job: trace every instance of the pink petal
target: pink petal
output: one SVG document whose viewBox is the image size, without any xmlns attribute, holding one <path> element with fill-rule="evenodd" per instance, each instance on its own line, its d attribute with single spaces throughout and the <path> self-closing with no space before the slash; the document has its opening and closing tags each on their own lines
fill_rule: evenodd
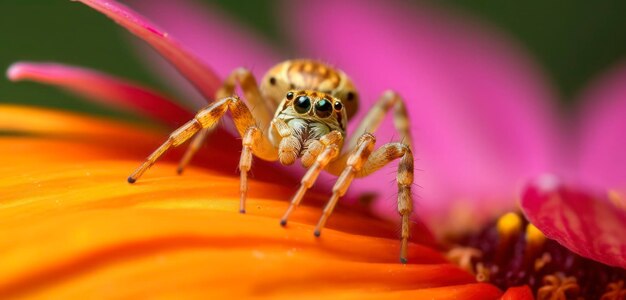
<svg viewBox="0 0 626 300">
<path fill-rule="evenodd" d="M 40 63 L 20 62 L 12 65 L 7 71 L 7 76 L 11 81 L 29 80 L 58 86 L 106 105 L 127 109 L 156 119 L 173 126 L 179 126 L 193 117 L 192 113 L 174 102 L 147 88 L 93 70 L 66 65 L 51 63 Z"/>
<path fill-rule="evenodd" d="M 149 21 L 145 19 L 127 7 L 112 0 L 76 0 L 85 4 L 106 15 L 131 32 L 148 43 L 173 65 L 175 66 L 178 71 L 192 83 L 203 96 L 207 100 L 213 99 L 215 93 L 221 81 L 217 75 L 200 60 L 187 51 L 165 32 L 159 29 Z M 182 16 L 181 20 L 186 19 Z"/>
<path fill-rule="evenodd" d="M 522 208 L 528 219 L 548 237 L 557 241 L 567 248 L 580 255 L 613 266 L 626 267 L 626 235 L 623 230 L 626 226 L 626 212 L 623 207 L 619 208 L 604 195 L 551 183 L 547 185 L 539 182 L 528 187 L 522 197 Z"/>
<path fill-rule="evenodd" d="M 136 0 L 131 3 L 144 15 L 157 22 L 166 29 L 205 63 L 213 67 L 220 76 L 225 77 L 236 68 L 245 67 L 252 70 L 259 81 L 264 73 L 273 65 L 280 61 L 277 51 L 268 45 L 267 41 L 260 39 L 258 33 L 253 32 L 231 18 L 217 7 L 189 0 L 171 1 L 160 1 Z M 188 85 L 181 81 L 179 76 L 168 66 L 162 63 L 153 56 L 146 56 L 145 51 L 141 51 L 141 57 L 147 60 L 148 66 L 157 68 L 158 73 L 164 74 L 168 83 L 172 83 L 183 92 L 186 97 L 193 97 Z"/>
<path fill-rule="evenodd" d="M 334 64 L 353 76 L 365 107 L 369 107 L 385 89 L 395 89 L 407 98 L 415 147 L 416 167 L 422 171 L 416 173 L 416 183 L 423 187 L 415 190 L 421 196 L 416 207 L 427 219 L 435 216 L 430 212 L 456 207 L 450 203 L 471 203 L 469 209 L 480 212 L 512 206 L 521 183 L 528 177 L 545 172 L 555 166 L 556 122 L 551 104 L 554 98 L 547 82 L 532 60 L 514 43 L 497 31 L 466 16 L 443 11 L 426 5 L 413 6 L 403 1 L 325 1 L 282 1 L 285 8 L 281 20 L 299 48 L 310 57 L 319 58 Z M 393 196 L 396 192 L 393 179 L 395 167 L 356 182 L 353 192 L 373 191 L 381 195 L 384 201 L 377 205 L 382 211 L 394 212 Z M 398 137 L 389 120 L 377 134 L 379 145 Z M 362 117 L 365 111 L 361 111 L 356 118 Z"/>
<path fill-rule="evenodd" d="M 579 173 L 579 179 L 583 182 L 601 188 L 626 186 L 626 156 L 623 151 L 626 147 L 626 61 L 601 77 L 584 93 L 581 101 L 582 105 L 579 115 L 580 125 L 579 146 L 573 149 L 578 149 L 580 154 L 578 169 Z"/>
</svg>

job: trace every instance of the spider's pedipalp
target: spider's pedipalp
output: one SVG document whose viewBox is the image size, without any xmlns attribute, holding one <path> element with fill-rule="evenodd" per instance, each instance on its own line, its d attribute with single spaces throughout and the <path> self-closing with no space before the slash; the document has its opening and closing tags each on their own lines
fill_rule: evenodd
<svg viewBox="0 0 626 300">
<path fill-rule="evenodd" d="M 323 136 L 318 142 L 323 145 L 323 150 L 315 158 L 315 160 L 301 180 L 301 184 L 298 190 L 293 197 L 291 202 L 280 222 L 281 226 L 286 226 L 289 216 L 294 209 L 298 206 L 307 190 L 312 187 L 320 173 L 339 153 L 340 148 L 339 147 L 343 140 L 342 134 L 338 131 L 333 131 Z"/>
</svg>

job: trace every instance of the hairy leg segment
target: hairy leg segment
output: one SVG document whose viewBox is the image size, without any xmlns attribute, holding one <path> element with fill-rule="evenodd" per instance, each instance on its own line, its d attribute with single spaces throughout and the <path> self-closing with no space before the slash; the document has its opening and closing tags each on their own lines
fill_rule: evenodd
<svg viewBox="0 0 626 300">
<path fill-rule="evenodd" d="M 352 137 L 347 144 L 346 150 L 354 149 L 361 135 L 365 133 L 370 133 L 374 134 L 376 132 L 383 120 L 390 110 L 394 110 L 392 117 L 394 125 L 399 134 L 399 140 L 403 143 L 408 145 L 412 148 L 413 144 L 410 133 L 410 124 L 404 99 L 400 95 L 393 91 L 385 91 L 379 98 L 375 104 L 361 121 L 354 132 Z"/>
<path fill-rule="evenodd" d="M 246 100 L 252 109 L 251 112 L 253 116 L 260 128 L 266 128 L 269 124 L 275 109 L 274 104 L 267 101 L 262 97 L 258 87 L 257 82 L 252 73 L 248 70 L 244 68 L 238 68 L 231 72 L 224 82 L 220 89 L 216 93 L 216 99 L 222 99 L 234 95 L 237 85 L 240 86 Z M 197 133 L 187 149 L 177 168 L 177 173 L 182 174 L 185 168 L 191 161 L 193 157 L 202 146 L 214 127 L 202 129 Z"/>
<path fill-rule="evenodd" d="M 173 132 L 166 141 L 153 152 L 142 165 L 131 174 L 128 178 L 128 183 L 135 183 L 169 148 L 179 146 L 203 129 L 212 129 L 228 110 L 231 114 L 238 132 L 242 137 L 242 151 L 239 166 L 241 174 L 240 201 L 240 212 L 245 213 L 245 201 L 247 190 L 247 172 L 251 169 L 252 157 L 253 154 L 263 159 L 272 161 L 277 159 L 277 153 L 267 138 L 263 135 L 262 130 L 258 127 L 252 114 L 246 105 L 237 97 L 227 97 L 218 101 L 199 111 L 194 118 Z"/>
<path fill-rule="evenodd" d="M 410 233 L 410 216 L 413 210 L 413 202 L 411 188 L 414 177 L 414 164 L 412 150 L 412 141 L 410 133 L 410 124 L 404 100 L 396 93 L 392 91 L 386 91 L 366 115 L 357 128 L 353 137 L 348 141 L 346 151 L 327 166 L 327 171 L 332 174 L 340 175 L 333 189 L 333 193 L 325 208 L 324 212 L 317 225 L 314 234 L 319 236 L 340 197 L 346 193 L 350 184 L 355 177 L 365 177 L 395 160 L 400 159 L 397 174 L 398 193 L 397 206 L 401 219 L 401 236 L 400 259 L 403 264 L 407 262 L 408 241 Z M 374 134 L 387 114 L 392 110 L 394 125 L 400 136 L 402 143 L 387 143 L 372 153 L 375 142 Z"/>
</svg>

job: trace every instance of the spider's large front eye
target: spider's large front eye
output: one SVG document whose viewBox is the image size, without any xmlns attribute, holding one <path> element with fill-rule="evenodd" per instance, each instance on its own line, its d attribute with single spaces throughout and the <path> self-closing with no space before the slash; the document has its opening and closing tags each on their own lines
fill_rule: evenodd
<svg viewBox="0 0 626 300">
<path fill-rule="evenodd" d="M 315 111 L 317 116 L 323 118 L 325 118 L 331 115 L 332 111 L 332 106 L 331 102 L 325 99 L 320 99 L 322 100 L 317 101 L 315 105 Z"/>
<path fill-rule="evenodd" d="M 305 96 L 300 96 L 295 100 L 294 105 L 294 107 L 297 112 L 303 114 L 309 111 L 311 107 L 311 102 L 309 97 Z"/>
</svg>

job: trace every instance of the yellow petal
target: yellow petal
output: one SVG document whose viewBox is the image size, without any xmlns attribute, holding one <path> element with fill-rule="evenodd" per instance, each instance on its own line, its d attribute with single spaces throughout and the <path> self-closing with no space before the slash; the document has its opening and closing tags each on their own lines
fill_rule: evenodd
<svg viewBox="0 0 626 300">
<path fill-rule="evenodd" d="M 0 298 L 19 296 L 50 299 L 93 298 L 239 298 L 244 297 L 365 299 L 369 298 L 496 299 L 501 292 L 491 285 L 477 284 L 471 275 L 447 263 L 437 251 L 425 245 L 410 244 L 410 265 L 398 264 L 397 225 L 374 218 L 361 210 L 343 206 L 338 207 L 321 238 L 313 237 L 313 227 L 320 214 L 325 195 L 311 195 L 297 211 L 287 229 L 279 226 L 279 219 L 293 190 L 291 186 L 251 181 L 247 215 L 238 214 L 238 178 L 232 165 L 233 174 L 192 167 L 184 176 L 175 176 L 175 163 L 171 159 L 156 164 L 145 179 L 133 185 L 127 184 L 125 178 L 164 135 L 120 123 L 64 113 L 14 107 L 0 107 L 0 127 L 24 134 L 5 134 L 0 139 L 0 218 Z"/>
</svg>

